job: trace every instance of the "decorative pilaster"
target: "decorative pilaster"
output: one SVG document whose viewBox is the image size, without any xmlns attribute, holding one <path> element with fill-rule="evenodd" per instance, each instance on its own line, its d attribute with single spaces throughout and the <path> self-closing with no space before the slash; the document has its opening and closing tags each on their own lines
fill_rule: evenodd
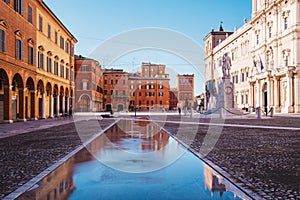
<svg viewBox="0 0 300 200">
<path fill-rule="evenodd" d="M 295 105 L 294 107 L 295 113 L 300 113 L 300 70 L 299 68 L 294 77 L 294 94 L 295 100 L 294 98 Z"/>
<path fill-rule="evenodd" d="M 293 101 L 293 72 L 290 70 L 289 70 L 286 76 L 287 76 L 287 99 L 288 113 L 292 113 L 294 112 Z"/>
</svg>

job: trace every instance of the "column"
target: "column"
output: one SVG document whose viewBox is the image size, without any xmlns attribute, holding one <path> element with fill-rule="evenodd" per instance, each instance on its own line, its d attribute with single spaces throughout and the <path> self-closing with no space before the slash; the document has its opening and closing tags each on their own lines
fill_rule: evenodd
<svg viewBox="0 0 300 200">
<path fill-rule="evenodd" d="M 252 107 L 253 109 L 254 105 L 253 99 L 254 97 L 253 93 L 254 91 L 253 84 L 251 83 L 249 84 L 248 103 L 249 107 Z"/>
<path fill-rule="evenodd" d="M 66 99 L 67 97 L 67 114 L 69 114 L 70 106 L 70 97 L 67 96 Z"/>
<path fill-rule="evenodd" d="M 279 82 L 277 77 L 274 77 L 274 108 L 276 112 L 280 112 L 279 99 L 279 88 L 278 86 Z"/>
<path fill-rule="evenodd" d="M 272 99 L 272 84 L 273 80 L 270 78 L 268 78 L 267 83 L 267 97 L 268 111 L 269 109 L 273 104 Z"/>
<path fill-rule="evenodd" d="M 295 108 L 295 113 L 300 113 L 300 70 L 298 69 L 297 73 L 294 78 L 294 94 L 295 100 L 294 98 Z"/>
<path fill-rule="evenodd" d="M 287 76 L 286 74 L 287 82 L 287 103 L 288 113 L 292 113 L 294 112 L 293 101 L 293 79 L 292 77 L 293 75 L 291 71 L 288 71 Z"/>
<path fill-rule="evenodd" d="M 13 123 L 12 116 L 12 86 L 6 85 L 4 87 L 4 115 L 3 119 L 4 123 Z"/>
<path fill-rule="evenodd" d="M 51 92 L 50 97 L 50 118 L 53 118 L 54 116 L 53 117 L 54 113 L 54 102 L 53 95 Z"/>
<path fill-rule="evenodd" d="M 44 91 L 42 94 L 42 118 L 45 119 L 46 117 L 46 94 Z"/>
<path fill-rule="evenodd" d="M 65 96 L 63 94 L 62 99 L 62 114 L 66 113 L 65 112 Z"/>
<path fill-rule="evenodd" d="M 18 121 L 26 121 L 25 112 L 26 112 L 25 107 L 25 88 L 19 88 L 19 102 L 20 100 L 19 107 L 19 117 Z"/>
<path fill-rule="evenodd" d="M 61 115 L 60 114 L 60 96 L 58 93 L 57 98 L 57 106 L 56 104 L 57 116 Z"/>
<path fill-rule="evenodd" d="M 37 109 L 36 108 L 36 97 L 35 99 L 36 90 L 31 90 L 30 93 L 30 108 L 31 106 L 30 119 L 32 120 L 36 120 L 37 118 L 36 116 L 38 115 L 35 113 Z"/>
<path fill-rule="evenodd" d="M 256 82 L 257 87 L 256 96 L 256 107 L 260 107 L 261 105 L 261 100 L 260 95 L 261 97 L 260 93 L 261 89 L 260 86 L 260 82 L 258 79 Z"/>
</svg>

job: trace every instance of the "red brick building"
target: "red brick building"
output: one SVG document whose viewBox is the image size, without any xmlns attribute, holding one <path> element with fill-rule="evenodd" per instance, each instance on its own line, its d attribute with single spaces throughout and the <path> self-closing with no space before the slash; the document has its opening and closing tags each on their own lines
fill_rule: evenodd
<svg viewBox="0 0 300 200">
<path fill-rule="evenodd" d="M 75 89 L 76 87 L 75 94 L 75 105 L 74 109 L 79 112 L 98 112 L 103 110 L 103 71 L 98 61 L 80 56 L 75 56 Z"/>
<path fill-rule="evenodd" d="M 170 86 L 169 83 L 170 79 L 169 78 L 169 74 L 166 74 L 165 69 L 165 65 L 161 65 L 148 63 L 142 63 L 141 70 L 143 71 L 140 73 L 134 73 L 129 75 L 129 83 L 130 101 L 129 106 L 130 104 L 130 110 L 133 110 L 135 105 L 138 110 L 162 109 L 169 110 L 169 90 Z"/>
<path fill-rule="evenodd" d="M 104 78 L 103 83 L 104 94 L 103 105 L 103 109 L 106 111 L 120 111 L 127 110 L 129 105 L 128 86 L 128 73 L 124 71 L 121 69 L 105 69 L 103 73 Z"/>
<path fill-rule="evenodd" d="M 186 74 L 182 75 L 177 75 L 178 89 L 178 100 L 180 104 L 181 102 L 182 107 L 186 107 L 186 106 L 190 107 L 193 106 L 194 102 L 194 74 L 190 75 Z"/>
<path fill-rule="evenodd" d="M 169 110 L 175 110 L 177 109 L 178 99 L 178 89 L 176 88 L 171 88 L 169 92 Z"/>
</svg>

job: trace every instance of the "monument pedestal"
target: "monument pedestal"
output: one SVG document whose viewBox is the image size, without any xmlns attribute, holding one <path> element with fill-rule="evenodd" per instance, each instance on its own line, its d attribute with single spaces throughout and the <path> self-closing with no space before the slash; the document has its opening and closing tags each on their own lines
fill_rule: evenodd
<svg viewBox="0 0 300 200">
<path fill-rule="evenodd" d="M 230 76 L 223 76 L 222 78 L 222 82 L 219 86 L 218 106 L 218 107 L 222 107 L 226 109 L 233 109 L 234 107 L 234 98 L 233 89 L 233 85 L 230 81 Z"/>
</svg>

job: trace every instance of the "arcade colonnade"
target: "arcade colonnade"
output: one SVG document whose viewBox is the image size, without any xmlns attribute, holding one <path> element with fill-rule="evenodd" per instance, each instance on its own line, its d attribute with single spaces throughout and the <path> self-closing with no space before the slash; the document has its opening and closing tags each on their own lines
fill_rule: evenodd
<svg viewBox="0 0 300 200">
<path fill-rule="evenodd" d="M 249 100 L 250 100 L 249 104 L 253 107 L 261 107 L 265 111 L 269 111 L 272 107 L 276 113 L 300 113 L 300 71 L 298 70 L 291 69 L 284 73 L 278 74 L 271 74 L 271 72 L 264 78 L 257 77 L 256 79 L 250 80 L 249 91 Z"/>
<path fill-rule="evenodd" d="M 55 81 L 48 78 L 40 77 L 32 74 L 28 77 L 28 73 L 17 72 L 13 73 L 10 69 L 10 73 L 0 66 L 0 122 L 11 123 L 14 121 L 22 121 L 56 117 L 62 114 L 69 113 L 69 109 L 73 106 L 73 88 L 70 88 L 70 84 L 60 82 L 60 84 L 55 83 Z"/>
</svg>

